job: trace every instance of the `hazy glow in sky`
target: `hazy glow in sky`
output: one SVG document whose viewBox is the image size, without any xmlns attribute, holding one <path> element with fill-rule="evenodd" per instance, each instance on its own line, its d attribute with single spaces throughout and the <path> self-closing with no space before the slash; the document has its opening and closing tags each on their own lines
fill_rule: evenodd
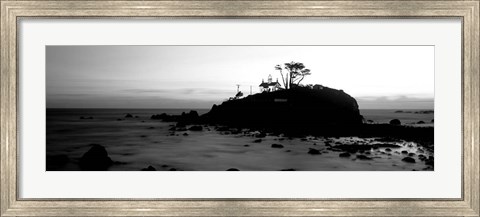
<svg viewBox="0 0 480 217">
<path fill-rule="evenodd" d="M 361 109 L 432 109 L 434 94 L 434 46 L 428 46 L 46 46 L 46 59 L 47 107 L 52 108 L 209 108 L 236 94 L 236 84 L 240 84 L 240 90 L 246 94 L 250 93 L 250 85 L 254 93 L 259 92 L 259 84 L 271 74 L 274 80 L 281 75 L 273 69 L 275 65 L 292 61 L 303 62 L 312 74 L 304 79 L 302 84 L 319 84 L 344 91 L 357 99 Z"/>
</svg>

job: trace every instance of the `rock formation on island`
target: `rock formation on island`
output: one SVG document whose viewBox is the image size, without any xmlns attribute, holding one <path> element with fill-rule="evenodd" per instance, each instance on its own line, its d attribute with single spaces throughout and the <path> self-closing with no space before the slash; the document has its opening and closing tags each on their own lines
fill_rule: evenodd
<svg viewBox="0 0 480 217">
<path fill-rule="evenodd" d="M 352 97 L 341 90 L 334 89 L 325 87 L 321 89 L 315 89 L 300 87 L 284 90 L 280 90 L 272 92 L 265 92 L 248 96 L 244 98 L 225 101 L 220 105 L 213 105 L 212 109 L 206 114 L 201 116 L 202 120 L 212 124 L 220 124 L 232 126 L 253 127 L 258 127 L 278 129 L 302 129 L 323 128 L 332 126 L 358 125 L 363 123 L 363 118 L 360 114 L 356 100 Z"/>
</svg>

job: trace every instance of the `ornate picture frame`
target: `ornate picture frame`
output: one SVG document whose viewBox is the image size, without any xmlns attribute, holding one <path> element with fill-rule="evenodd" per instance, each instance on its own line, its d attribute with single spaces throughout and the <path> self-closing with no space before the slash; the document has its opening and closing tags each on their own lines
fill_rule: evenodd
<svg viewBox="0 0 480 217">
<path fill-rule="evenodd" d="M 479 12 L 479 0 L 465 1 L 331 1 L 135 1 L 89 1 L 85 0 L 73 1 L 27 1 L 1 0 L 1 30 L 0 119 L 1 163 L 0 170 L 1 216 L 238 216 L 424 216 L 480 216 L 480 176 L 479 172 L 480 118 Z M 18 122 L 19 114 L 18 95 L 18 20 L 33 17 L 76 18 L 155 17 L 221 17 L 225 18 L 300 17 L 388 18 L 431 18 L 438 19 L 455 17 L 462 19 L 462 107 L 462 140 L 463 145 L 462 162 L 462 199 L 447 199 L 429 200 L 413 199 L 264 199 L 189 199 L 167 200 L 115 199 L 100 200 L 86 199 L 71 200 L 41 199 L 22 199 L 18 197 L 18 137 L 19 133 Z"/>
</svg>

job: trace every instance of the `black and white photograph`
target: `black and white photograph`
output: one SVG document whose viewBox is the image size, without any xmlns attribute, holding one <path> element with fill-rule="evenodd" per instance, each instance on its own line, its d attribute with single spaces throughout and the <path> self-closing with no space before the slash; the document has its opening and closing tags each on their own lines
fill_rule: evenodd
<svg viewBox="0 0 480 217">
<path fill-rule="evenodd" d="M 46 47 L 46 171 L 297 171 L 434 171 L 434 105 L 435 63 L 434 46 L 405 45 L 397 46 L 381 45 L 302 46 L 158 45 L 141 46 L 133 45 L 54 45 Z"/>
</svg>

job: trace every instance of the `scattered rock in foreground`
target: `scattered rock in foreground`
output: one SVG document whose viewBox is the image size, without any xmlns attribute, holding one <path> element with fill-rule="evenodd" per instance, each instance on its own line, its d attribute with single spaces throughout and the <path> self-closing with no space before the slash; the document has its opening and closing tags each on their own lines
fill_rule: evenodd
<svg viewBox="0 0 480 217">
<path fill-rule="evenodd" d="M 194 125 L 196 126 L 193 126 L 187 129 L 190 131 L 202 131 L 203 129 L 203 127 L 199 125 Z"/>
<path fill-rule="evenodd" d="M 284 148 L 284 146 L 280 144 L 272 144 L 271 147 L 274 148 Z"/>
<path fill-rule="evenodd" d="M 146 168 L 144 168 L 140 171 L 156 171 L 156 170 L 153 166 L 150 165 Z"/>
<path fill-rule="evenodd" d="M 351 154 L 347 152 L 346 152 L 339 154 L 339 157 L 345 157 L 346 158 L 351 156 Z"/>
<path fill-rule="evenodd" d="M 47 171 L 52 170 L 56 170 L 62 167 L 69 162 L 69 158 L 68 156 L 64 154 L 59 154 L 61 155 L 47 155 L 46 159 L 47 163 L 46 162 L 47 170 Z"/>
<path fill-rule="evenodd" d="M 429 166 L 432 166 L 433 168 L 434 164 L 434 157 L 433 156 L 429 156 L 429 158 L 425 160 L 425 164 Z"/>
<path fill-rule="evenodd" d="M 80 167 L 82 170 L 91 171 L 100 171 L 107 170 L 113 163 L 106 150 L 104 147 L 98 144 L 92 144 L 92 146 L 81 158 L 79 163 Z"/>
<path fill-rule="evenodd" d="M 314 155 L 318 155 L 321 154 L 319 150 L 311 148 L 309 148 L 308 154 Z"/>
<path fill-rule="evenodd" d="M 133 118 L 133 115 L 129 113 L 128 112 L 125 116 L 125 118 Z"/>
<path fill-rule="evenodd" d="M 401 123 L 399 119 L 392 119 L 389 123 L 389 124 L 394 125 L 401 125 Z"/>
<path fill-rule="evenodd" d="M 360 150 L 364 151 L 368 151 L 372 149 L 373 146 L 371 145 L 364 145 L 352 144 L 350 145 L 338 145 L 334 146 L 332 150 L 336 150 L 337 149 L 341 150 L 345 152 L 354 153 L 358 152 Z"/>
<path fill-rule="evenodd" d="M 406 157 L 401 160 L 408 163 L 415 163 L 415 159 L 414 159 L 410 157 Z"/>
<path fill-rule="evenodd" d="M 381 148 L 401 148 L 401 146 L 399 145 L 387 143 L 376 143 L 378 144 L 374 144 L 373 147 L 374 149 Z"/>
<path fill-rule="evenodd" d="M 241 171 L 239 169 L 235 168 L 230 168 L 225 171 Z"/>
</svg>

